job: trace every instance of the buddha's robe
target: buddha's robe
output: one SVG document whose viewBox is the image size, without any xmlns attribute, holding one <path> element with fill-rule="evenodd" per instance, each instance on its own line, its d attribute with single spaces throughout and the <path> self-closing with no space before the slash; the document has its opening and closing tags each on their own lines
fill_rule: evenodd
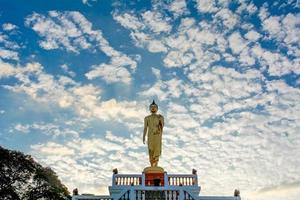
<svg viewBox="0 0 300 200">
<path fill-rule="evenodd" d="M 162 115 L 158 114 L 152 114 L 150 115 L 145 117 L 144 122 L 144 129 L 147 129 L 147 141 L 148 145 L 149 159 L 152 167 L 152 164 L 157 165 L 157 163 L 161 154 L 162 144 L 162 135 L 164 123 L 164 119 Z"/>
</svg>

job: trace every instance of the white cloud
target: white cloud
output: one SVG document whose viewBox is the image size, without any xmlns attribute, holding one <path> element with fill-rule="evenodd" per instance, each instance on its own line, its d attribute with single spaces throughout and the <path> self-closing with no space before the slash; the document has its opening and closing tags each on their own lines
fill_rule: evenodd
<svg viewBox="0 0 300 200">
<path fill-rule="evenodd" d="M 182 67 L 187 65 L 190 64 L 194 56 L 192 53 L 181 54 L 183 53 L 179 51 L 170 51 L 164 59 L 163 61 L 166 67 Z"/>
<path fill-rule="evenodd" d="M 64 64 L 60 66 L 61 68 L 64 72 L 72 77 L 75 77 L 76 75 L 76 73 L 75 72 L 70 70 L 67 64 Z"/>
<path fill-rule="evenodd" d="M 217 4 L 216 6 L 216 1 L 214 0 L 197 0 L 197 8 L 200 12 L 207 13 L 213 13 L 217 11 L 218 11 Z"/>
<path fill-rule="evenodd" d="M 161 74 L 159 69 L 152 67 L 151 69 L 153 74 L 154 74 L 157 79 L 160 79 L 161 78 Z"/>
<path fill-rule="evenodd" d="M 102 79 L 109 83 L 120 82 L 124 82 L 122 83 L 129 84 L 131 81 L 131 79 L 129 71 L 126 68 L 115 66 L 104 64 L 102 64 L 98 66 L 93 66 L 94 69 L 85 74 L 88 79 L 93 79 L 96 77 L 102 77 Z"/>
<path fill-rule="evenodd" d="M 253 30 L 250 30 L 245 36 L 247 39 L 253 42 L 257 41 L 261 36 L 262 35 L 257 32 Z"/>
<path fill-rule="evenodd" d="M 18 124 L 13 128 L 16 130 L 23 133 L 28 133 L 29 132 L 29 128 L 31 128 L 27 125 Z"/>
<path fill-rule="evenodd" d="M 279 53 L 275 53 L 262 48 L 258 45 L 254 46 L 251 50 L 256 57 L 259 58 L 260 64 L 264 67 L 268 68 L 268 71 L 270 75 L 275 76 L 281 76 L 293 72 L 297 74 L 299 74 L 300 73 L 299 68 L 300 64 L 300 60 L 298 59 L 291 60 L 289 59 L 285 56 Z"/>
<path fill-rule="evenodd" d="M 1 62 L 0 77 L 5 77 L 7 78 L 12 77 L 17 78 L 18 82 L 13 85 L 6 85 L 2 87 L 18 93 L 24 93 L 31 97 L 34 100 L 40 103 L 55 104 L 62 108 L 66 108 L 74 110 L 78 115 L 87 118 L 95 118 L 103 120 L 114 120 L 118 121 L 127 120 L 135 122 L 139 120 L 144 115 L 144 108 L 135 101 L 117 101 L 113 98 L 105 101 L 101 101 L 101 89 L 91 84 L 82 84 L 74 81 L 68 77 L 59 76 L 58 78 L 44 72 L 42 66 L 38 63 L 29 63 L 25 66 L 16 66 Z"/>
<path fill-rule="evenodd" d="M 282 20 L 282 24 L 284 28 L 285 34 L 286 32 L 286 37 L 284 38 L 284 42 L 287 44 L 299 44 L 300 39 L 300 30 L 299 26 L 300 24 L 299 20 L 300 14 L 295 15 L 293 14 L 289 14 Z"/>
<path fill-rule="evenodd" d="M 11 39 L 8 35 L 0 33 L 0 59 L 11 60 L 19 61 L 19 53 L 15 50 L 20 49 L 20 47 L 18 43 L 14 41 L 11 41 Z M 3 24 L 3 29 L 8 31 L 11 30 L 13 31 L 15 29 L 9 29 L 12 28 L 9 24 Z"/>
<path fill-rule="evenodd" d="M 66 12 L 50 11 L 48 16 L 46 16 L 35 13 L 26 18 L 26 25 L 31 27 L 44 39 L 40 41 L 40 46 L 48 50 L 53 49 L 63 48 L 70 52 L 79 53 L 80 50 L 85 49 L 92 49 L 96 46 L 108 56 L 112 59 L 109 64 L 101 64 L 98 66 L 105 66 L 106 71 L 118 71 L 118 78 L 109 78 L 104 80 L 110 83 L 119 81 L 125 83 L 130 83 L 130 77 L 131 73 L 129 72 L 128 67 L 133 73 L 136 68 L 137 64 L 135 60 L 111 47 L 108 42 L 103 36 L 101 30 L 92 30 L 92 25 L 83 15 L 78 12 Z M 90 74 L 99 74 L 99 76 L 88 76 L 92 79 L 99 77 L 105 77 L 100 74 L 95 72 L 95 65 Z M 94 44 L 98 42 L 98 46 Z"/>
<path fill-rule="evenodd" d="M 180 80 L 176 78 L 175 78 L 164 81 L 158 79 L 156 83 L 145 89 L 140 92 L 140 95 L 144 97 L 151 97 L 151 98 L 155 96 L 162 101 L 163 101 L 169 100 L 173 98 L 178 98 L 182 95 L 183 91 L 183 82 Z"/>
<path fill-rule="evenodd" d="M 234 54 L 236 54 L 240 53 L 243 49 L 247 47 L 247 43 L 241 36 L 239 32 L 234 32 L 234 33 L 230 35 L 228 39 L 229 39 L 229 45 Z"/>
<path fill-rule="evenodd" d="M 275 39 L 280 45 L 284 45 L 288 50 L 288 54 L 290 55 L 299 56 L 299 51 L 300 33 L 300 29 L 299 27 L 300 23 L 298 19 L 300 16 L 300 14 L 294 14 L 290 13 L 285 16 L 271 16 L 265 19 L 262 24 L 263 25 L 263 29 L 267 32 L 269 37 L 265 38 L 268 39 Z"/>
<path fill-rule="evenodd" d="M 143 29 L 145 27 L 143 23 L 141 23 L 137 17 L 132 14 L 124 13 L 123 15 L 121 14 L 122 15 L 117 15 L 115 12 L 113 16 L 115 20 L 119 22 L 122 26 L 128 29 Z"/>
<path fill-rule="evenodd" d="M 239 21 L 239 20 L 238 16 L 233 13 L 228 9 L 224 8 L 217 12 L 215 16 L 216 16 L 216 17 L 221 19 L 224 26 L 225 26 L 229 29 L 235 28 L 234 27 Z"/>
<path fill-rule="evenodd" d="M 175 17 L 181 16 L 190 12 L 188 11 L 187 7 L 186 2 L 185 0 L 176 0 L 172 2 L 169 6 L 169 10 L 173 12 Z"/>
<path fill-rule="evenodd" d="M 17 52 L 5 49 L 0 48 L 0 58 L 4 59 L 19 60 L 19 57 Z"/>
<path fill-rule="evenodd" d="M 71 140 L 64 144 L 59 143 L 49 142 L 44 144 L 32 145 L 32 153 L 38 161 L 53 168 L 68 187 L 70 191 L 76 187 L 83 193 L 99 193 L 99 187 L 103 192 L 107 193 L 107 183 L 111 182 L 112 169 L 118 167 L 123 172 L 141 171 L 144 165 L 147 161 L 142 158 L 147 156 L 145 153 L 137 152 L 136 148 L 142 148 L 142 141 L 136 137 L 127 138 L 123 138 L 115 135 L 110 132 L 107 132 L 105 138 L 101 138 L 79 139 Z M 96 173 L 100 170 L 103 173 Z M 64 157 L 63 161 L 60 157 Z"/>
<path fill-rule="evenodd" d="M 147 11 L 143 13 L 142 16 L 144 22 L 150 30 L 157 34 L 161 33 L 162 32 L 170 32 L 172 27 L 171 26 L 168 22 L 166 18 L 163 18 L 162 14 L 158 12 L 152 11 Z"/>
<path fill-rule="evenodd" d="M 82 0 L 82 3 L 90 6 L 90 3 L 93 2 L 97 2 L 97 0 Z"/>
<path fill-rule="evenodd" d="M 153 40 L 149 41 L 148 45 L 148 49 L 149 51 L 154 53 L 159 52 L 167 52 L 167 47 L 166 49 L 165 45 L 163 45 L 161 41 L 157 40 Z"/>
<path fill-rule="evenodd" d="M 10 31 L 14 30 L 18 28 L 16 25 L 9 23 L 4 23 L 6 24 L 2 24 L 2 29 L 5 31 Z"/>
<path fill-rule="evenodd" d="M 280 17 L 276 16 L 272 16 L 268 18 L 263 21 L 263 25 L 265 30 L 269 32 L 270 34 L 274 34 L 275 35 L 279 33 L 281 29 L 280 21 Z"/>
<path fill-rule="evenodd" d="M 111 180 L 111 169 L 118 167 L 121 173 L 140 173 L 144 167 L 148 165 L 146 147 L 142 145 L 142 120 L 146 113 L 147 105 L 143 105 L 142 100 L 157 97 L 162 103 L 160 110 L 165 117 L 165 125 L 163 139 L 163 154 L 159 163 L 170 173 L 190 173 L 191 168 L 197 168 L 204 194 L 231 195 L 236 186 L 240 188 L 243 198 L 250 199 L 266 198 L 275 199 L 274 194 L 280 199 L 288 197 L 287 192 L 277 193 L 270 191 L 264 193 L 261 189 L 273 186 L 282 187 L 283 183 L 295 182 L 300 179 L 297 166 L 300 164 L 298 147 L 300 143 L 299 134 L 300 90 L 281 80 L 270 81 L 263 74 L 267 72 L 272 76 L 281 76 L 292 72 L 299 74 L 298 22 L 296 13 L 278 17 L 270 16 L 266 5 L 260 8 L 260 15 L 263 29 L 258 29 L 237 13 L 254 14 L 257 8 L 251 3 L 242 3 L 236 12 L 229 10 L 227 1 L 202 1 L 202 6 L 197 8 L 204 13 L 218 13 L 218 18 L 211 21 L 204 19 L 200 21 L 191 17 L 180 19 L 174 17 L 180 24 L 174 23 L 162 10 L 156 9 L 139 13 L 130 12 L 123 14 L 113 14 L 114 19 L 128 30 L 136 46 L 146 49 L 150 52 L 161 52 L 161 57 L 167 69 L 150 68 L 156 78 L 154 83 L 143 86 L 136 101 L 119 101 L 102 97 L 104 90 L 93 85 L 79 83 L 66 76 L 53 76 L 44 72 L 40 64 L 17 66 L 1 62 L 0 77 L 16 77 L 19 83 L 6 87 L 13 91 L 26 93 L 38 102 L 46 102 L 56 104 L 65 109 L 72 109 L 80 117 L 110 122 L 114 126 L 120 123 L 128 128 L 129 134 L 120 132 L 116 133 L 104 130 L 95 133 L 98 137 L 70 140 L 58 143 L 51 142 L 32 146 L 36 158 L 55 169 L 71 189 L 79 187 L 80 191 L 99 193 L 99 189 L 107 186 Z M 96 41 L 100 49 L 112 60 L 108 63 L 95 65 L 93 69 L 85 74 L 89 78 L 101 77 L 107 82 L 130 83 L 132 73 L 136 66 L 129 57 L 113 49 L 97 30 L 92 30 L 91 25 L 79 14 L 73 13 L 69 21 L 75 19 L 80 31 L 90 36 L 84 38 L 92 46 Z M 69 29 L 70 44 L 79 51 L 87 47 L 81 38 L 75 43 L 77 31 Z M 275 49 L 260 46 L 260 40 L 276 40 L 281 48 Z M 34 125 L 26 124 L 19 124 L 19 130 L 30 131 Z M 292 189 L 289 197 L 294 200 L 298 194 L 298 189 Z M 230 30 L 239 23 L 243 31 Z M 56 24 L 57 19 L 55 11 L 50 17 Z M 174 2 L 179 16 L 181 5 Z M 280 51 L 282 47 L 287 48 L 288 56 Z M 59 48 L 68 48 L 63 44 L 59 43 Z M 62 151 L 50 151 L 55 148 Z M 273 19 L 279 23 L 272 24 Z M 64 65 L 63 70 L 69 69 Z M 228 52 L 229 47 L 233 53 Z"/>
<path fill-rule="evenodd" d="M 261 21 L 265 20 L 270 14 L 269 14 L 267 6 L 267 2 L 263 4 L 264 5 L 260 7 L 259 12 L 259 16 Z"/>
<path fill-rule="evenodd" d="M 40 134 L 42 134 L 50 136 L 54 138 L 64 136 L 62 137 L 66 137 L 68 136 L 72 138 L 78 138 L 79 134 L 79 132 L 75 130 L 71 127 L 66 127 L 62 128 L 63 124 L 59 125 L 53 123 L 49 123 L 41 122 L 40 123 L 26 124 L 16 124 L 13 129 L 12 131 L 16 132 L 15 131 L 23 133 L 32 133 L 33 131 L 36 132 L 36 131 Z"/>
</svg>

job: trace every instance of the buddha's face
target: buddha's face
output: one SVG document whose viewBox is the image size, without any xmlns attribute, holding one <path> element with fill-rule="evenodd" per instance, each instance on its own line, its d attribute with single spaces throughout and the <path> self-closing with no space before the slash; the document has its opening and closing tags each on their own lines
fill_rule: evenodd
<svg viewBox="0 0 300 200">
<path fill-rule="evenodd" d="M 151 113 L 156 113 L 158 109 L 158 107 L 154 105 L 151 105 L 150 108 Z"/>
</svg>

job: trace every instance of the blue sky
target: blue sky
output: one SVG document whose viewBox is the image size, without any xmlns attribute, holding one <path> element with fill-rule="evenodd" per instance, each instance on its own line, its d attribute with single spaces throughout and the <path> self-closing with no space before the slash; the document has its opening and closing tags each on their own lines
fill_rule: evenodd
<svg viewBox="0 0 300 200">
<path fill-rule="evenodd" d="M 300 194 L 300 175 L 297 168 L 300 164 L 300 105 L 300 26 L 299 1 L 230 1 L 221 0 L 127 1 L 81 0 L 71 1 L 3 1 L 1 2 L 0 17 L 0 145 L 30 154 L 41 163 L 54 169 L 70 190 L 78 186 L 81 193 L 106 193 L 113 168 L 117 167 L 121 173 L 139 173 L 148 165 L 147 148 L 142 143 L 143 118 L 148 114 L 148 106 L 154 98 L 159 105 L 159 112 L 165 116 L 165 126 L 163 140 L 163 152 L 160 163 L 169 173 L 190 173 L 193 168 L 197 168 L 203 195 L 231 195 L 235 188 L 239 188 L 244 199 L 285 199 L 295 200 Z"/>
</svg>

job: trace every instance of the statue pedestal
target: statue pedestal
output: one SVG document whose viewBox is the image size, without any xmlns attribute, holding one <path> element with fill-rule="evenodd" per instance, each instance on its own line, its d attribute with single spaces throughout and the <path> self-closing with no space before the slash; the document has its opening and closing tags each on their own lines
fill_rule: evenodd
<svg viewBox="0 0 300 200">
<path fill-rule="evenodd" d="M 165 173 L 163 168 L 159 167 L 146 167 L 143 172 L 145 175 L 145 186 L 164 186 L 164 173 Z"/>
</svg>

